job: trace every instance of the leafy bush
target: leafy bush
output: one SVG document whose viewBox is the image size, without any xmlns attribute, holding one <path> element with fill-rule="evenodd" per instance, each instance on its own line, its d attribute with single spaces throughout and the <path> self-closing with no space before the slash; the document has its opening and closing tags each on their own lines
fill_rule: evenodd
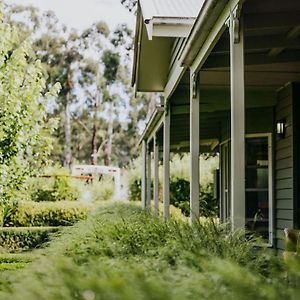
<svg viewBox="0 0 300 300">
<path fill-rule="evenodd" d="M 47 99 L 56 95 L 59 89 L 59 85 L 55 85 L 50 93 L 46 93 L 46 87 L 43 68 L 40 61 L 36 59 L 33 49 L 32 44 L 28 38 L 22 38 L 17 28 L 8 24 L 3 21 L 2 8 L 0 4 L 0 34 L 1 38 L 0 49 L 1 57 L 0 66 L 1 70 L 0 75 L 0 105 L 1 109 L 0 120 L 0 167 L 1 171 L 0 182 L 0 198 L 2 202 L 7 202 L 14 198 L 16 192 L 24 188 L 24 181 L 29 174 L 35 173 L 48 162 L 48 156 L 51 150 L 52 140 L 51 135 L 56 125 L 56 121 L 47 117 Z"/>
<path fill-rule="evenodd" d="M 132 178 L 129 183 L 129 200 L 132 201 L 141 201 L 141 178 L 139 177 L 135 178 Z"/>
<path fill-rule="evenodd" d="M 189 202 L 190 194 L 190 184 L 188 180 L 181 178 L 176 178 L 172 177 L 170 180 L 170 203 L 176 207 L 180 208 L 182 212 L 185 216 L 189 216 L 190 212 L 190 206 Z M 206 217 L 216 217 L 218 214 L 218 200 L 213 197 L 213 191 L 212 184 L 210 184 L 205 186 L 201 186 L 200 189 L 199 199 L 200 215 Z M 141 201 L 141 178 L 136 178 L 130 181 L 129 190 L 129 201 Z M 152 191 L 153 189 L 153 183 L 152 185 Z"/>
<path fill-rule="evenodd" d="M 92 206 L 86 204 L 75 202 L 70 201 L 50 202 L 42 202 L 38 203 L 29 201 L 20 201 L 17 210 L 10 217 L 10 223 L 4 225 L 9 226 L 31 227 L 38 226 L 60 226 L 71 225 L 78 221 L 86 218 Z"/>
<path fill-rule="evenodd" d="M 47 201 L 71 201 L 78 200 L 79 196 L 79 190 L 76 185 L 71 182 L 71 179 L 66 176 L 58 176 L 53 179 L 37 178 L 32 185 L 31 199 L 36 202 Z"/>
<path fill-rule="evenodd" d="M 58 231 L 57 227 L 13 227 L 9 228 L 0 228 L 0 241 L 1 247 L 9 251 L 26 250 L 39 247 L 44 243 L 48 241 L 50 234 Z M 11 260 L 7 261 L 7 258 L 5 262 L 11 262 Z"/>
<path fill-rule="evenodd" d="M 0 217 L 1 227 L 4 226 L 12 226 L 13 224 L 13 222 L 14 216 L 18 209 L 18 202 L 16 201 L 10 201 L 8 202 L 2 202 L 0 205 Z"/>
<path fill-rule="evenodd" d="M 111 199 L 114 193 L 115 187 L 114 183 L 111 177 L 109 176 L 102 176 L 102 177 L 101 181 L 95 180 L 90 184 L 86 185 L 81 189 L 90 193 L 90 199 L 93 201 L 107 201 Z"/>
</svg>

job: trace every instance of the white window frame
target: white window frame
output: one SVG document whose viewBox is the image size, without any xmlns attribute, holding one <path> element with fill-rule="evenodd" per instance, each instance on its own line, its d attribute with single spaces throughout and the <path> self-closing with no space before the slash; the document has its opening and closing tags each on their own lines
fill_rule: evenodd
<svg viewBox="0 0 300 300">
<path fill-rule="evenodd" d="M 269 201 L 268 199 L 269 209 L 269 236 L 267 245 L 268 247 L 272 247 L 274 243 L 273 241 L 274 231 L 274 209 L 273 211 L 274 203 L 274 197 L 273 176 L 273 166 L 274 162 L 273 153 L 273 142 L 272 133 L 256 133 L 252 134 L 247 134 L 245 135 L 245 139 L 264 137 L 264 138 L 268 138 L 268 193 Z M 224 144 L 228 143 L 232 140 L 230 138 L 220 143 L 220 147 Z M 222 173 L 224 171 L 220 171 L 220 176 L 223 176 Z M 223 191 L 221 191 L 221 194 L 223 194 Z M 221 200 L 224 201 L 224 199 Z"/>
</svg>

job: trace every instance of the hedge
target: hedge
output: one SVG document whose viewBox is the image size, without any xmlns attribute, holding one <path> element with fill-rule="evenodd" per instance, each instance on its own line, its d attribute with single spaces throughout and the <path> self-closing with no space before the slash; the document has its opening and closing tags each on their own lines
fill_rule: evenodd
<svg viewBox="0 0 300 300">
<path fill-rule="evenodd" d="M 9 216 L 10 217 L 3 221 L 3 226 L 28 227 L 41 226 L 66 226 L 74 224 L 77 221 L 87 218 L 88 214 L 91 209 L 91 205 L 86 204 L 78 202 L 70 201 L 48 202 L 38 202 L 40 203 L 29 201 L 20 201 Z"/>
<path fill-rule="evenodd" d="M 3 249 L 10 251 L 27 250 L 40 247 L 45 242 L 49 241 L 50 234 L 58 231 L 60 227 L 9 227 L 5 228 L 0 228 L 0 244 Z M 9 263 L 16 262 L 20 263 L 25 261 L 21 261 L 23 260 L 16 261 L 12 258 L 5 257 L 0 260 L 1 263 Z"/>
</svg>

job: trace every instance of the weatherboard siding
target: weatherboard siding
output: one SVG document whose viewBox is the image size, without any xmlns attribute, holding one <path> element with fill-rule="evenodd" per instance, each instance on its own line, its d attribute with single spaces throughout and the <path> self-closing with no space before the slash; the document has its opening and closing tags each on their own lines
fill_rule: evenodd
<svg viewBox="0 0 300 300">
<path fill-rule="evenodd" d="M 283 229 L 287 227 L 289 228 L 293 228 L 294 190 L 293 149 L 293 104 L 292 85 L 289 84 L 283 88 L 278 92 L 277 99 L 278 101 L 275 110 L 275 118 L 276 122 L 282 120 L 286 123 L 286 134 L 284 138 L 280 138 L 276 137 L 275 146 L 275 168 L 274 172 L 275 196 L 274 216 L 276 229 L 275 232 L 275 244 L 278 249 L 283 249 L 284 245 L 283 240 Z"/>
</svg>

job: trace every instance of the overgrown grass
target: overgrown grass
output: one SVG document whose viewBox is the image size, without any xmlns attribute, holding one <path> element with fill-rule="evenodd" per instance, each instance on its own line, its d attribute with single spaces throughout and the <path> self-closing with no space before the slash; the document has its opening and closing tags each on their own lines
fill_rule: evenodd
<svg viewBox="0 0 300 300">
<path fill-rule="evenodd" d="M 260 241 L 253 237 L 245 237 L 244 232 L 231 233 L 226 226 L 220 226 L 211 221 L 198 223 L 191 227 L 183 220 L 173 220 L 167 224 L 142 211 L 135 205 L 113 203 L 103 206 L 87 220 L 65 229 L 61 236 L 54 241 L 41 257 L 30 266 L 17 272 L 11 272 L 2 288 L 0 299 L 29 300 L 80 299 L 84 300 L 101 299 L 230 299 L 299 299 L 297 285 L 289 285 L 286 279 L 286 267 L 270 250 L 256 246 Z"/>
</svg>

